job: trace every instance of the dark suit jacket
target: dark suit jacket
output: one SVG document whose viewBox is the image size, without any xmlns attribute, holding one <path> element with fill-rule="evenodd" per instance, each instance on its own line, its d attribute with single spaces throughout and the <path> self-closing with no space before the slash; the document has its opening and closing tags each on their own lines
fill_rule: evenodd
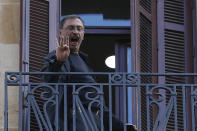
<svg viewBox="0 0 197 131">
<path fill-rule="evenodd" d="M 44 58 L 45 62 L 44 65 L 41 70 L 43 72 L 70 72 L 70 64 L 69 60 L 67 60 L 64 62 L 58 62 L 56 58 L 56 51 L 52 51 Z M 44 82 L 53 83 L 65 83 L 71 81 L 70 79 L 70 75 L 43 75 L 42 78 Z M 60 123 L 63 121 L 64 111 L 64 92 L 63 88 L 60 87 L 59 90 L 59 103 L 58 101 L 59 109 L 59 124 L 60 130 L 63 130 L 63 123 Z M 68 119 L 70 119 L 71 123 L 72 123 L 72 103 L 72 88 L 67 88 L 68 90 L 67 96 L 68 102 L 67 101 L 68 107 Z M 48 110 L 49 118 L 52 124 L 54 124 L 55 116 L 55 106 L 51 106 Z M 80 57 L 84 60 L 87 65 L 89 65 L 88 61 L 88 57 L 85 53 L 81 52 L 79 52 Z M 78 94 L 82 97 L 82 101 L 83 105 L 84 105 L 89 102 L 83 97 L 85 96 L 85 92 Z M 70 128 L 69 130 L 71 130 L 72 125 L 73 124 L 69 124 Z M 92 72 L 92 70 L 89 66 L 89 72 Z M 86 83 L 85 80 L 84 83 Z M 79 119 L 78 121 L 80 121 Z M 82 125 L 82 122 L 81 123 Z"/>
<path fill-rule="evenodd" d="M 53 51 L 50 53 L 44 58 L 45 62 L 43 68 L 40 70 L 43 72 L 70 72 L 70 64 L 68 60 L 67 60 L 64 62 L 58 62 L 56 59 L 56 51 Z M 50 83 L 62 83 L 69 82 L 69 75 L 43 75 L 42 77 L 43 81 Z M 63 88 L 59 88 L 59 103 L 58 101 L 59 107 L 59 130 L 62 131 L 63 131 L 63 120 L 64 112 L 63 95 L 64 97 L 63 91 L 64 93 Z M 68 101 L 70 104 L 68 103 L 68 130 L 71 131 L 72 129 L 72 90 L 71 90 L 69 91 L 68 92 Z M 122 131 L 123 129 L 123 125 L 118 119 L 113 116 L 112 117 L 113 127 L 113 131 Z M 109 112 L 107 107 L 105 105 L 104 107 L 104 125 L 105 131 L 108 131 L 109 129 L 108 121 L 109 119 Z M 56 108 L 52 107 L 48 110 L 49 117 L 52 124 L 54 124 L 55 116 L 55 109 Z M 83 124 L 82 119 L 77 117 L 78 124 L 77 131 L 85 131 Z M 88 61 L 88 57 L 85 53 L 81 52 L 79 54 L 81 58 L 85 61 L 87 65 L 89 65 Z M 99 125 L 100 121 L 98 117 L 98 116 L 95 115 L 96 113 L 94 115 L 95 119 L 97 119 L 97 123 L 96 123 L 99 129 L 100 123 Z M 89 66 L 89 72 L 92 72 L 92 70 Z M 85 94 L 81 94 L 82 97 Z M 80 125 L 81 123 L 81 127 Z"/>
</svg>

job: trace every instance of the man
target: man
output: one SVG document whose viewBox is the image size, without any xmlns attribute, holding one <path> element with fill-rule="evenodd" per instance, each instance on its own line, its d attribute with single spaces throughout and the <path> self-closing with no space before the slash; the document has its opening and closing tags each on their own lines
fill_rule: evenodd
<svg viewBox="0 0 197 131">
<path fill-rule="evenodd" d="M 59 32 L 60 38 L 60 42 L 56 41 L 56 50 L 50 53 L 45 59 L 45 63 L 41 71 L 48 72 L 92 72 L 92 70 L 89 66 L 86 54 L 80 52 L 80 46 L 84 38 L 84 23 L 82 19 L 78 16 L 74 15 L 69 15 L 62 20 L 60 24 L 60 28 Z M 73 83 L 96 83 L 95 79 L 90 75 L 68 75 L 70 76 L 61 75 L 57 76 L 53 75 L 44 76 L 44 81 L 58 83 L 56 82 L 64 83 L 68 82 Z M 64 111 L 63 92 L 62 88 L 60 88 L 59 95 L 60 102 L 59 103 L 59 130 L 62 131 L 64 126 L 63 122 L 64 120 L 63 115 Z M 72 130 L 72 102 L 73 104 L 72 97 L 72 88 L 68 88 L 68 131 Z M 91 96 L 93 97 L 97 95 L 94 89 L 88 88 L 78 94 L 86 111 L 88 110 L 87 108 L 90 101 L 85 96 L 87 92 L 91 92 Z M 77 120 L 76 124 L 77 124 L 76 130 L 81 131 L 92 130 L 88 125 L 88 128 L 86 127 L 82 117 L 81 118 L 78 110 L 76 114 L 77 116 Z M 95 104 L 93 107 L 93 116 L 96 121 L 96 128 L 100 131 L 100 126 L 99 113 L 99 106 Z M 112 130 L 122 131 L 122 123 L 113 117 L 112 119 L 115 125 Z M 105 110 L 104 115 L 104 127 L 106 131 L 108 130 L 108 111 Z M 55 115 L 54 106 L 48 113 L 52 124 L 54 123 Z"/>
</svg>

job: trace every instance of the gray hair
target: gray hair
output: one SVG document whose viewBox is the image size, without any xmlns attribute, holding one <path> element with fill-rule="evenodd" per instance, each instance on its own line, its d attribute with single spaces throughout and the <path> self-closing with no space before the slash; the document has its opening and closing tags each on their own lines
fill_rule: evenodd
<svg viewBox="0 0 197 131">
<path fill-rule="evenodd" d="M 62 29 L 63 29 L 64 23 L 67 21 L 65 20 L 72 19 L 79 19 L 82 23 L 84 28 L 85 26 L 85 24 L 83 20 L 80 16 L 74 15 L 68 15 L 64 17 L 60 22 L 59 28 Z"/>
</svg>

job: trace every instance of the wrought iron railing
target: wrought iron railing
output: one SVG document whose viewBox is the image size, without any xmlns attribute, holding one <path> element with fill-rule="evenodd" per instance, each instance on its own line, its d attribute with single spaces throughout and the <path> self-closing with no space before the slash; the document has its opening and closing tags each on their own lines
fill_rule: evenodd
<svg viewBox="0 0 197 131">
<path fill-rule="evenodd" d="M 179 130 L 183 130 L 185 131 L 189 129 L 196 130 L 197 92 L 197 84 L 195 84 L 197 74 L 193 73 L 170 73 L 166 74 L 150 73 L 103 73 L 105 72 L 94 73 L 68 72 L 70 73 L 34 72 L 5 72 L 5 102 L 4 125 L 4 130 L 7 131 L 9 126 L 8 119 L 8 91 L 11 86 L 14 86 L 19 89 L 19 131 L 42 130 L 55 131 L 62 130 L 77 130 L 80 128 L 84 128 L 84 130 L 97 131 L 112 131 L 123 123 L 123 127 L 122 130 L 126 131 L 129 124 L 135 124 L 138 130 L 156 131 L 160 130 L 164 131 L 169 129 L 178 131 Z M 72 83 L 64 79 L 64 82 L 45 82 L 38 80 L 44 76 L 64 76 L 67 78 L 74 75 L 83 76 L 81 75 L 92 76 L 98 81 L 94 83 L 82 83 L 78 82 Z M 119 110 L 119 114 L 117 116 L 117 110 Z M 131 123 L 129 121 L 129 119 L 133 119 Z M 119 96 L 119 100 L 115 98 Z M 129 103 L 133 106 L 129 107 Z M 130 93 L 131 97 L 128 97 Z"/>
</svg>

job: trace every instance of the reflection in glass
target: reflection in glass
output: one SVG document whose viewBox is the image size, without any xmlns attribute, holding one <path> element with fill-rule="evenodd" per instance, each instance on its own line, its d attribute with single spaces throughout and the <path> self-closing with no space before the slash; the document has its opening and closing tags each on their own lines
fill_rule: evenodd
<svg viewBox="0 0 197 131">
<path fill-rule="evenodd" d="M 103 18 L 103 14 L 76 14 L 79 16 L 84 20 L 85 24 L 85 26 L 130 26 L 130 20 L 118 19 L 105 19 Z M 62 18 L 64 17 L 63 15 Z"/>
<path fill-rule="evenodd" d="M 130 0 L 122 0 L 124 1 L 116 0 L 83 0 L 83 2 L 80 0 L 74 0 L 70 1 L 62 0 L 61 3 L 61 16 L 64 16 L 72 14 L 76 14 L 81 16 L 85 21 L 87 23 L 86 26 L 130 26 Z"/>
</svg>

